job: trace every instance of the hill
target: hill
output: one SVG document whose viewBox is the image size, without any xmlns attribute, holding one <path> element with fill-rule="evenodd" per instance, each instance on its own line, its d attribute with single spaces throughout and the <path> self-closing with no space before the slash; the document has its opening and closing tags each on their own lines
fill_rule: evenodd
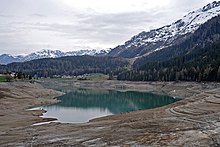
<svg viewBox="0 0 220 147">
<path fill-rule="evenodd" d="M 52 58 L 34 60 L 26 62 L 20 63 L 13 63 L 6 65 L 4 65 L 0 66 L 0 72 L 10 71 L 17 72 L 22 72 L 28 75 L 42 77 L 51 77 L 55 75 L 70 75 L 75 76 L 84 74 L 89 73 L 100 73 L 109 74 L 114 73 L 116 74 L 128 67 L 128 61 L 122 58 L 108 57 L 83 56 L 74 56 L 70 57 Z"/>
</svg>

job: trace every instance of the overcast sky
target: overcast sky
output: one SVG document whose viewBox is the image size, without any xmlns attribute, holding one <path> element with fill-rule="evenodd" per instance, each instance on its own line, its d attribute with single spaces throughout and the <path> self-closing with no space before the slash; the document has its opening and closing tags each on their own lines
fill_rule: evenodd
<svg viewBox="0 0 220 147">
<path fill-rule="evenodd" d="M 0 0 L 0 54 L 5 53 L 15 55 L 22 54 L 26 54 L 44 49 L 58 49 L 63 51 L 67 51 L 90 48 L 99 49 L 112 48 L 120 44 L 122 44 L 133 36 L 143 31 L 147 31 L 156 28 L 169 24 L 181 18 L 189 12 L 200 8 L 214 0 L 130 0 Z"/>
</svg>

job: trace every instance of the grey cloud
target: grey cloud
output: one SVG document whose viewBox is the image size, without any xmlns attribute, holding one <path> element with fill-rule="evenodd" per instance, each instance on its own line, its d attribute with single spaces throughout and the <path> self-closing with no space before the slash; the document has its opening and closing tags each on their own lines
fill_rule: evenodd
<svg viewBox="0 0 220 147">
<path fill-rule="evenodd" d="M 36 13 L 34 14 L 29 15 L 32 17 L 38 17 L 43 18 L 41 17 L 46 18 L 47 16 L 42 14 Z"/>
<path fill-rule="evenodd" d="M 40 30 L 41 31 L 51 31 L 60 35 L 64 37 L 67 37 L 73 39 L 81 40 L 85 40 L 88 42 L 99 42 L 104 43 L 108 42 L 110 44 L 117 42 L 117 43 L 121 43 L 126 40 L 133 35 L 135 35 L 137 32 L 149 29 L 147 27 L 150 23 L 153 27 L 155 23 L 159 16 L 163 16 L 163 13 L 159 13 L 133 12 L 135 13 L 129 12 L 131 13 L 108 14 L 99 14 L 99 13 L 88 15 L 75 14 L 75 16 L 79 16 L 78 20 L 80 20 L 76 23 L 69 24 L 55 23 L 51 24 L 47 23 L 39 23 L 25 24 L 29 27 Z"/>
<path fill-rule="evenodd" d="M 170 7 L 171 5 L 170 9 L 172 9 L 177 12 L 180 13 L 189 13 L 187 12 L 192 11 L 196 9 L 200 8 L 213 1 L 215 0 L 183 0 L 179 1 L 175 0 L 171 0 Z"/>
<path fill-rule="evenodd" d="M 1 46 L 0 48 L 1 54 L 8 54 L 8 53 L 16 55 L 23 54 L 27 54 L 33 51 L 34 48 L 40 47 L 41 46 L 37 46 L 33 44 L 29 44 L 26 42 L 20 42 L 20 40 L 15 38 L 11 38 L 10 36 L 4 36 L 0 35 L 0 42 Z M 9 47 L 10 45 L 10 49 Z"/>
<path fill-rule="evenodd" d="M 62 6 L 57 5 L 54 1 L 54 0 L 17 0 L 1 0 L 0 3 L 0 14 L 8 15 L 25 16 L 35 14 L 39 14 L 40 12 L 40 15 L 48 14 L 53 15 L 55 16 L 60 14 L 63 10 Z"/>
<path fill-rule="evenodd" d="M 66 48 L 79 45 L 86 46 L 96 42 L 102 46 L 100 47 L 113 47 L 123 43 L 131 37 L 143 31 L 147 31 L 153 29 L 172 23 L 190 11 L 203 6 L 212 0 L 205 0 L 201 1 L 195 0 L 188 0 L 182 1 L 172 0 L 168 7 L 161 9 L 155 8 L 142 11 L 118 13 L 98 13 L 92 9 L 88 9 L 81 11 L 77 9 L 67 9 L 67 8 L 57 4 L 54 0 L 31 0 L 13 0 L 13 2 L 6 0 L 1 0 L 0 5 L 0 44 L 1 54 L 3 51 L 13 53 L 22 52 L 24 53 L 31 52 L 25 49 L 30 48 L 38 49 L 57 46 L 61 45 Z M 43 41 L 41 36 L 50 36 L 50 39 Z M 16 52 L 12 50 L 16 48 Z M 66 42 L 69 44 L 65 46 Z"/>
<path fill-rule="evenodd" d="M 2 18 L 6 18 L 15 17 L 12 15 L 8 15 L 0 14 L 0 17 Z"/>
</svg>

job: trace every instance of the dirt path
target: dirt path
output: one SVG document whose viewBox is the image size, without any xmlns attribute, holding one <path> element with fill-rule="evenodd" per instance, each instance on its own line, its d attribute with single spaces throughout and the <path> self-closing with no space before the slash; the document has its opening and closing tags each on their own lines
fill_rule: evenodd
<svg viewBox="0 0 220 147">
<path fill-rule="evenodd" d="M 176 103 L 163 107 L 155 109 L 134 112 L 120 115 L 109 116 L 92 120 L 88 123 L 80 124 L 69 124 L 53 123 L 36 126 L 32 126 L 33 123 L 46 121 L 38 117 L 43 111 L 26 111 L 26 109 L 37 105 L 53 102 L 55 100 L 42 98 L 52 95 L 60 95 L 61 93 L 51 90 L 47 90 L 37 84 L 17 83 L 6 84 L 0 83 L 0 146 L 112 146 L 116 145 L 121 146 L 194 146 L 220 146 L 220 83 L 171 83 L 142 83 L 110 81 L 95 82 L 87 81 L 80 82 L 72 81 L 45 81 L 40 83 L 47 86 L 52 84 L 66 86 L 70 85 L 82 87 L 105 88 L 112 89 L 117 88 L 135 90 L 152 91 L 158 93 L 166 93 L 173 96 L 179 96 L 186 97 L 185 99 Z"/>
</svg>

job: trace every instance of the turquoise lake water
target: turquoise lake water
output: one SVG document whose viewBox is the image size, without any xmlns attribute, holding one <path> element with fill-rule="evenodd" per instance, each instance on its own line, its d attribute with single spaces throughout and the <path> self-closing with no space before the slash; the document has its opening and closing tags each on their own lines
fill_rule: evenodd
<svg viewBox="0 0 220 147">
<path fill-rule="evenodd" d="M 66 90 L 64 91 L 66 94 L 57 98 L 59 100 L 61 100 L 61 102 L 41 107 L 42 108 L 47 111 L 43 117 L 50 117 L 57 118 L 59 122 L 72 123 L 80 123 L 89 121 L 91 119 L 99 117 L 104 116 L 123 113 L 134 111 L 154 108 L 164 106 L 175 102 L 179 100 L 172 97 L 162 95 L 158 95 L 150 93 L 132 91 L 128 91 L 124 92 L 112 90 L 103 90 L 81 89 L 73 89 L 71 90 Z"/>
</svg>

